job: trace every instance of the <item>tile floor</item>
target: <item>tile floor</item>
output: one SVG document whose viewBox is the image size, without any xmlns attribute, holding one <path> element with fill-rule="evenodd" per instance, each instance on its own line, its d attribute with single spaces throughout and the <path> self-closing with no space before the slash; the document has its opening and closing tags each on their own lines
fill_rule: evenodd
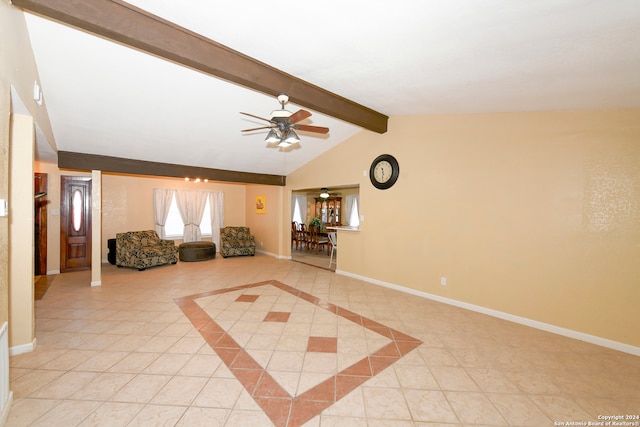
<svg viewBox="0 0 640 427">
<path fill-rule="evenodd" d="M 303 249 L 296 250 L 292 248 L 292 260 L 303 263 L 316 266 L 317 267 L 334 271 L 336 270 L 336 255 L 334 255 L 333 259 L 325 252 L 320 252 L 316 254 L 312 251 L 307 251 Z"/>
<path fill-rule="evenodd" d="M 58 275 L 42 299 L 36 302 L 36 351 L 11 357 L 11 388 L 15 396 L 7 426 L 370 426 L 553 426 L 557 423 L 598 421 L 598 415 L 640 414 L 640 358 L 372 285 L 319 268 L 259 254 L 254 257 L 229 258 L 154 268 L 143 272 L 103 265 L 102 287 L 90 288 L 88 271 Z"/>
</svg>

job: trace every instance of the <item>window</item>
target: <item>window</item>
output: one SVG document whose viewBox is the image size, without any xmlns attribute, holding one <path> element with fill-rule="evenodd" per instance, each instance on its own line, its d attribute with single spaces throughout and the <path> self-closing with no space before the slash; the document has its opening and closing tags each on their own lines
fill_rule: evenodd
<svg viewBox="0 0 640 427">
<path fill-rule="evenodd" d="M 83 208 L 83 199 L 80 190 L 76 189 L 73 194 L 72 205 L 72 223 L 73 229 L 76 233 L 81 229 L 82 223 L 82 219 L 84 215 Z"/>
<path fill-rule="evenodd" d="M 359 216 L 359 207 L 358 209 L 359 201 L 359 195 L 347 195 L 345 204 L 346 220 L 348 226 L 358 228 L 360 223 Z"/>
<path fill-rule="evenodd" d="M 212 235 L 211 220 L 209 197 L 207 198 L 202 218 L 200 225 L 200 229 L 203 236 L 209 237 Z"/>
<path fill-rule="evenodd" d="M 302 214 L 300 208 L 300 200 L 298 197 L 294 197 L 293 200 L 293 215 L 292 220 L 298 223 L 298 224 L 302 224 L 304 222 L 302 219 Z"/>
<path fill-rule="evenodd" d="M 175 194 L 172 199 L 165 226 L 166 237 L 172 239 L 178 239 L 183 237 L 184 229 L 184 224 L 177 206 Z M 204 211 L 200 225 L 201 234 L 205 237 L 212 237 L 210 207 L 209 198 L 207 197 Z"/>
<path fill-rule="evenodd" d="M 358 197 L 354 197 L 353 202 L 351 209 L 350 215 L 348 219 L 348 225 L 352 227 L 359 227 L 359 222 L 360 224 L 359 218 L 358 201 Z"/>
<path fill-rule="evenodd" d="M 299 224 L 304 224 L 307 220 L 307 196 L 291 196 L 291 221 L 295 221 Z"/>
</svg>

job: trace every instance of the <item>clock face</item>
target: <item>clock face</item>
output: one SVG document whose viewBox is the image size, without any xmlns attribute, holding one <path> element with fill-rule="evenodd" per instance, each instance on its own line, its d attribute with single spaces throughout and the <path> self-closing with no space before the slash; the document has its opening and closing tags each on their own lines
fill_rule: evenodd
<svg viewBox="0 0 640 427">
<path fill-rule="evenodd" d="M 381 183 L 385 183 L 391 179 L 392 171 L 392 166 L 388 161 L 384 160 L 376 164 L 374 170 L 374 175 L 376 180 Z"/>
<path fill-rule="evenodd" d="M 399 175 L 399 165 L 396 159 L 392 155 L 384 154 L 379 156 L 372 162 L 369 173 L 370 179 L 374 186 L 379 189 L 387 189 L 394 185 Z"/>
</svg>

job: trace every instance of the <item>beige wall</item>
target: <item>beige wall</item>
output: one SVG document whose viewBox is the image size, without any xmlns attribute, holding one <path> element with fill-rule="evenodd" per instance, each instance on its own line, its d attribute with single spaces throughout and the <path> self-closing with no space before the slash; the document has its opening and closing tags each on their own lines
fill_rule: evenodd
<svg viewBox="0 0 640 427">
<path fill-rule="evenodd" d="M 223 192 L 225 203 L 224 224 L 228 226 L 249 226 L 256 239 L 258 250 L 276 256 L 282 253 L 283 235 L 278 226 L 282 221 L 283 188 L 275 186 L 251 185 L 214 182 L 197 184 L 179 179 L 102 173 L 102 261 L 106 260 L 108 252 L 107 239 L 115 237 L 116 233 L 132 230 L 154 229 L 153 205 L 152 198 L 154 188 L 195 189 Z M 48 173 L 48 229 L 47 272 L 54 274 L 60 270 L 60 175 L 91 176 L 90 172 L 59 170 L 56 164 L 35 162 L 35 172 Z M 265 214 L 256 214 L 255 201 L 257 196 L 265 196 L 267 207 Z M 176 244 L 182 243 L 176 239 Z"/>
<path fill-rule="evenodd" d="M 125 175 L 102 173 L 102 232 L 101 259 L 106 262 L 108 251 L 107 240 L 124 231 L 155 229 L 153 210 L 153 188 L 190 189 L 198 189 L 223 192 L 225 199 L 225 225 L 246 225 L 246 186 L 241 184 L 233 184 L 217 182 L 201 183 L 185 182 L 183 179 Z M 52 274 L 60 271 L 60 176 L 91 176 L 91 172 L 83 172 L 58 169 L 57 165 L 36 162 L 34 171 L 48 174 L 48 230 L 47 271 Z M 182 243 L 177 239 L 176 244 Z"/>
<path fill-rule="evenodd" d="M 589 112 L 560 112 L 435 116 L 392 117 L 387 134 L 362 132 L 287 177 L 287 190 L 353 183 L 360 183 L 361 232 L 342 235 L 338 268 L 348 273 L 584 333 L 640 347 L 640 323 L 634 320 L 640 297 L 640 164 L 640 110 Z M 372 159 L 383 153 L 393 154 L 401 164 L 398 183 L 389 190 L 376 190 L 369 182 L 367 173 Z M 440 277 L 447 277 L 447 286 L 440 285 Z"/>
<path fill-rule="evenodd" d="M 225 208 L 224 213 L 224 225 L 245 225 L 245 186 L 240 184 L 232 184 L 216 182 L 202 183 L 186 182 L 182 179 L 108 174 L 104 172 L 103 177 L 102 223 L 103 239 L 103 255 L 102 259 L 106 259 L 108 250 L 107 245 L 107 239 L 115 238 L 116 234 L 125 231 L 155 229 L 153 209 L 153 188 L 181 189 L 193 189 L 223 192 Z M 182 242 L 176 240 L 177 245 Z"/>
<path fill-rule="evenodd" d="M 257 250 L 276 256 L 280 255 L 282 250 L 284 235 L 278 227 L 282 222 L 283 209 L 282 208 L 284 191 L 282 187 L 277 186 L 255 185 L 247 185 L 246 200 L 246 225 L 251 228 L 251 233 L 255 236 Z M 265 213 L 257 213 L 256 208 L 256 200 L 259 196 L 266 204 Z"/>
<path fill-rule="evenodd" d="M 30 346 L 35 338 L 34 297 L 33 279 L 34 275 L 34 205 L 33 186 L 34 126 L 32 116 L 12 115 L 11 123 L 10 184 L 9 225 L 9 341 L 10 347 L 23 346 Z"/>
<path fill-rule="evenodd" d="M 0 199 L 7 200 L 9 196 L 9 142 L 10 136 L 9 132 L 10 114 L 10 92 L 9 87 L 4 79 L 0 78 L 0 130 L 0 171 Z M 9 221 L 7 216 L 0 217 L 0 328 L 8 319 L 8 291 L 9 287 L 8 276 L 9 269 L 8 264 Z"/>
</svg>

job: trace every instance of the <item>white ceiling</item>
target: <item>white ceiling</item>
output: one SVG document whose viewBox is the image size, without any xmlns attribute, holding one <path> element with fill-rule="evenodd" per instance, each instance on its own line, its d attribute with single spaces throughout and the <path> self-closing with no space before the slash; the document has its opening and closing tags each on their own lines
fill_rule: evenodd
<svg viewBox="0 0 640 427">
<path fill-rule="evenodd" d="M 292 75 L 389 116 L 424 114 L 627 108 L 640 108 L 640 5 L 637 0 L 539 0 L 535 1 L 481 0 L 324 1 L 320 2 L 246 0 L 231 2 L 204 0 L 133 0 L 128 2 Z M 265 117 L 280 106 L 276 99 L 53 22 L 26 13 L 28 27 L 55 140 L 59 150 L 229 170 L 286 175 L 361 130 L 356 126 L 315 112 L 307 124 L 330 127 L 329 137 L 301 133 L 301 148 L 285 152 L 265 147 L 265 133 L 242 134 L 239 130 L 265 124 L 238 113 L 242 111 Z M 44 159 L 55 153 L 40 146 L 38 152 Z M 287 109 L 294 112 L 302 106 L 289 105 Z"/>
</svg>

